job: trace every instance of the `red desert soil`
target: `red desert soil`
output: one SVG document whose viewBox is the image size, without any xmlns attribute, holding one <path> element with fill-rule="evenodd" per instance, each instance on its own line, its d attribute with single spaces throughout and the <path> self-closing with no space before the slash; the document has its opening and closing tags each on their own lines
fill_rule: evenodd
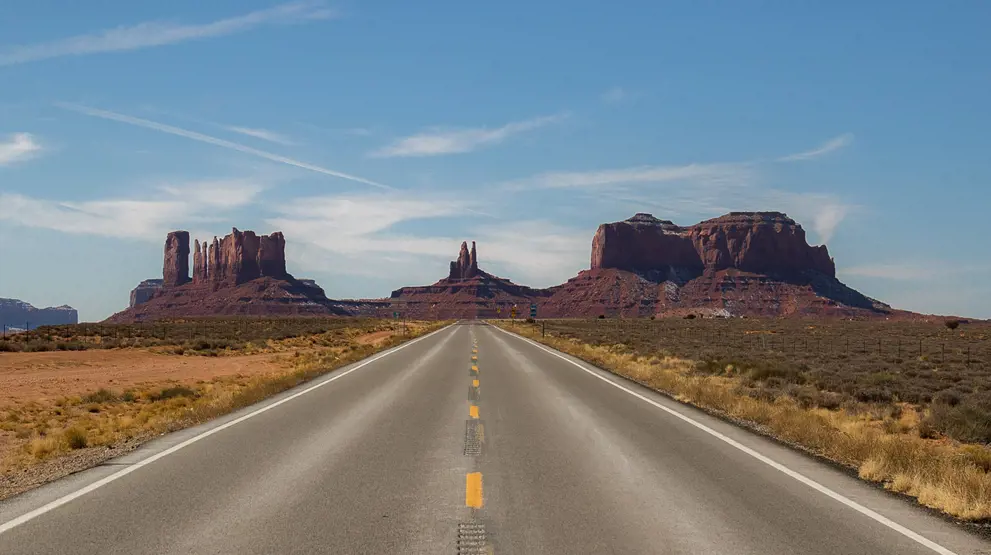
<svg viewBox="0 0 991 555">
<path fill-rule="evenodd" d="M 382 330 L 384 331 L 375 332 L 358 337 L 356 340 L 359 344 L 366 345 L 378 345 L 392 336 L 394 332 L 391 330 Z"/>
<path fill-rule="evenodd" d="M 81 395 L 104 388 L 120 391 L 139 384 L 170 382 L 188 383 L 233 375 L 254 375 L 286 370 L 283 360 L 288 360 L 286 354 L 263 354 L 222 357 L 188 356 L 161 354 L 142 349 L 14 353 L 0 354 L 0 407 L 28 401 L 46 402 L 73 395 Z"/>
</svg>

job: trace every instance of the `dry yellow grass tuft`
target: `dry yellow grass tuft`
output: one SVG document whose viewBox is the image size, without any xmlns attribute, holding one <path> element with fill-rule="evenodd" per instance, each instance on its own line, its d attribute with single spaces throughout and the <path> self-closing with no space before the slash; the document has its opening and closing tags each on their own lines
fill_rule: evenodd
<svg viewBox="0 0 991 555">
<path fill-rule="evenodd" d="M 694 362 L 682 359 L 636 356 L 621 345 L 590 345 L 573 338 L 567 339 L 549 335 L 542 337 L 538 328 L 499 321 L 498 325 L 657 390 L 668 393 L 681 401 L 758 425 L 762 431 L 824 457 L 856 469 L 861 479 L 882 483 L 888 489 L 915 497 L 921 504 L 964 520 L 976 521 L 991 519 L 991 451 L 982 446 L 965 444 L 945 439 L 925 439 L 919 435 L 920 415 L 914 407 L 906 404 L 886 407 L 864 404 L 839 410 L 803 407 L 794 399 L 782 396 L 772 400 L 753 397 L 742 392 L 739 380 L 733 377 L 693 374 Z"/>
</svg>

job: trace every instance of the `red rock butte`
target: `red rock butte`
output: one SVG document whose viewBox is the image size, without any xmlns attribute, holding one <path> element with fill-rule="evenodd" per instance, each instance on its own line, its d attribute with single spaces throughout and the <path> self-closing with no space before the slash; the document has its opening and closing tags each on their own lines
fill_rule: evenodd
<svg viewBox="0 0 991 555">
<path fill-rule="evenodd" d="M 346 311 L 333 304 L 313 280 L 298 280 L 286 271 L 286 242 L 281 232 L 258 236 L 252 231 L 243 231 L 233 228 L 232 233 L 222 238 L 213 237 L 212 241 L 194 241 L 192 278 L 189 274 L 190 237 L 187 231 L 168 232 L 165 243 L 162 279 L 144 280 L 132 291 L 129 308 L 112 316 L 108 321 L 123 322 L 144 321 L 170 317 L 226 315 L 345 315 Z"/>
<path fill-rule="evenodd" d="M 626 221 L 599 225 L 592 242 L 591 269 L 613 268 L 631 271 L 653 271 L 677 268 L 701 272 L 734 268 L 742 271 L 768 274 L 813 271 L 835 278 L 835 266 L 825 246 L 809 246 L 802 226 L 779 212 L 733 212 L 685 228 L 640 212 Z"/>
<path fill-rule="evenodd" d="M 228 236 L 192 244 L 193 266 L 189 276 L 189 233 L 182 230 L 169 233 L 165 242 L 162 279 L 143 280 L 131 293 L 130 308 L 111 317 L 111 321 L 141 321 L 161 318 L 237 314 L 266 315 L 351 315 L 391 317 L 397 313 L 418 319 L 493 318 L 529 315 L 530 305 L 537 305 L 538 318 L 614 316 L 632 317 L 697 315 L 706 316 L 823 316 L 851 318 L 898 318 L 919 316 L 892 308 L 849 287 L 836 278 L 835 264 L 826 247 L 809 245 L 802 226 L 781 212 L 734 212 L 686 227 L 641 212 L 624 221 L 601 224 L 592 237 L 590 267 L 561 285 L 543 289 L 527 287 L 481 270 L 477 243 L 462 242 L 456 259 L 450 262 L 447 276 L 430 285 L 401 287 L 385 299 L 329 300 L 313 281 L 295 279 L 286 269 L 286 242 L 281 232 L 261 236 L 234 228 Z"/>
</svg>

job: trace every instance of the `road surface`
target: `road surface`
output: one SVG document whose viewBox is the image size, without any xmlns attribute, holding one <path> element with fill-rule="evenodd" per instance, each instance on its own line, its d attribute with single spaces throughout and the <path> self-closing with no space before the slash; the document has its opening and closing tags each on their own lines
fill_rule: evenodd
<svg viewBox="0 0 991 555">
<path fill-rule="evenodd" d="M 95 554 L 457 553 L 790 554 L 991 554 L 989 544 L 952 524 L 804 456 L 553 351 L 490 326 L 465 322 L 442 330 L 217 421 L 160 438 L 128 456 L 0 503 L 0 551 L 3 555 L 64 553 Z"/>
</svg>

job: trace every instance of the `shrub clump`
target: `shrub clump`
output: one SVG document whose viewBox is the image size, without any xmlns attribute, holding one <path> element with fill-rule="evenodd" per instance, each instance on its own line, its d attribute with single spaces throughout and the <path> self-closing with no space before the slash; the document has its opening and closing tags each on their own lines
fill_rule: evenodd
<svg viewBox="0 0 991 555">
<path fill-rule="evenodd" d="M 151 396 L 151 401 L 159 401 L 179 397 L 196 397 L 197 393 L 193 390 L 184 386 L 176 386 L 163 389 L 159 392 Z"/>
<path fill-rule="evenodd" d="M 85 431 L 78 428 L 69 428 L 63 434 L 67 443 L 71 449 L 78 449 L 85 448 L 88 442 Z"/>
</svg>

